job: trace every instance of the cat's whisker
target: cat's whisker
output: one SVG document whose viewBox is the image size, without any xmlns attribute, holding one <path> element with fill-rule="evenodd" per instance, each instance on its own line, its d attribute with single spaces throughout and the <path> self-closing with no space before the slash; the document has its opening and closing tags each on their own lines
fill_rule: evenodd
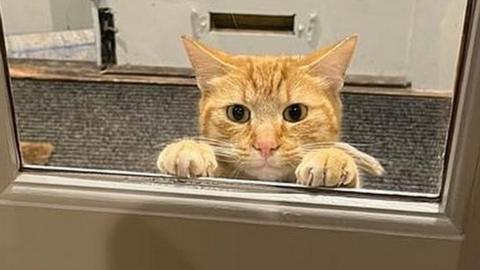
<svg viewBox="0 0 480 270">
<path fill-rule="evenodd" d="M 332 146 L 338 142 L 332 141 L 328 141 L 326 142 L 318 142 L 306 144 L 302 145 L 303 148 L 312 149 L 310 148 L 323 147 L 327 147 Z M 381 142 L 365 143 L 349 143 L 350 145 L 358 147 L 359 146 L 368 146 L 379 145 L 384 144 L 389 142 L 383 141 L 379 141 Z"/>
<path fill-rule="evenodd" d="M 236 149 L 231 143 L 216 139 L 202 136 L 194 136 L 190 137 L 186 137 L 182 139 L 192 140 L 210 145 L 212 147 L 218 162 L 233 163 L 237 163 L 240 159 L 240 150 Z M 167 146 L 170 143 L 163 143 L 159 145 Z"/>
<path fill-rule="evenodd" d="M 217 161 L 230 164 L 233 163 L 235 163 L 239 161 L 239 159 L 231 158 L 227 158 L 216 156 L 217 160 Z"/>
<path fill-rule="evenodd" d="M 227 150 L 232 152 L 236 152 L 239 150 L 237 149 L 232 145 L 222 145 L 214 144 L 206 143 L 216 150 Z"/>
<path fill-rule="evenodd" d="M 231 154 L 228 153 L 216 152 L 214 153 L 218 156 L 225 157 L 236 158 L 239 156 Z"/>
<path fill-rule="evenodd" d="M 184 137 L 179 139 L 175 139 L 170 141 L 165 142 L 154 145 L 153 147 L 159 147 L 163 146 L 164 147 L 172 143 L 179 142 L 183 140 L 191 140 L 208 144 L 212 146 L 227 147 L 232 147 L 231 143 L 218 140 L 210 138 L 197 136 L 192 136 L 194 137 Z"/>
<path fill-rule="evenodd" d="M 390 142 L 387 141 L 377 141 L 379 142 L 363 143 L 349 143 L 350 145 L 358 147 L 361 146 L 376 146 L 386 144 Z"/>
<path fill-rule="evenodd" d="M 234 153 L 219 151 L 214 151 L 214 152 L 216 155 L 224 157 L 237 158 L 240 156 Z"/>
<path fill-rule="evenodd" d="M 158 148 L 162 148 L 162 149 L 164 148 L 172 142 L 162 142 L 164 143 L 159 143 L 152 146 L 154 149 Z"/>
<path fill-rule="evenodd" d="M 239 151 L 233 148 L 220 147 L 216 146 L 212 146 L 213 150 L 217 152 L 231 153 L 234 154 L 238 153 Z"/>
<path fill-rule="evenodd" d="M 332 141 L 328 141 L 326 142 L 317 142 L 305 144 L 301 145 L 302 148 L 307 148 L 324 147 L 328 147 L 333 145 L 337 142 Z"/>
<path fill-rule="evenodd" d="M 344 151 L 348 153 L 353 157 L 357 164 L 357 166 L 361 168 L 367 172 L 372 174 L 378 176 L 383 174 L 384 170 L 382 166 L 378 161 L 378 160 L 371 156 L 365 153 L 360 151 L 354 147 L 349 144 L 339 142 L 335 144 L 335 147 Z"/>
<path fill-rule="evenodd" d="M 239 160 L 236 164 L 231 177 L 235 178 L 239 175 L 240 171 L 244 168 L 244 164 L 240 161 Z"/>
<path fill-rule="evenodd" d="M 289 153 L 287 152 L 283 153 L 282 158 L 285 160 L 290 161 L 288 160 L 300 161 L 302 158 L 302 153 L 299 151 L 293 151 Z"/>
<path fill-rule="evenodd" d="M 341 142 L 318 142 L 302 145 L 300 148 L 307 153 L 321 149 L 333 147 L 344 151 L 351 155 L 357 165 L 358 168 L 372 175 L 378 176 L 383 174 L 384 170 L 378 159 L 377 159 L 355 148 L 353 144 Z"/>
<path fill-rule="evenodd" d="M 294 164 L 293 162 L 289 160 L 285 160 L 286 165 L 288 165 L 293 168 L 295 168 L 299 165 Z"/>
<path fill-rule="evenodd" d="M 222 157 L 235 159 L 239 159 L 241 157 L 238 154 L 234 153 L 225 152 L 221 151 L 214 151 L 216 155 Z"/>
<path fill-rule="evenodd" d="M 223 141 L 218 139 L 212 138 L 201 136 L 196 136 L 191 138 L 194 140 L 198 140 L 198 141 L 214 143 L 226 145 L 231 145 L 231 143 L 227 141 Z"/>
<path fill-rule="evenodd" d="M 218 158 L 218 157 L 217 155 L 217 161 L 225 163 L 234 163 L 238 161 L 239 160 L 231 159 Z"/>
</svg>

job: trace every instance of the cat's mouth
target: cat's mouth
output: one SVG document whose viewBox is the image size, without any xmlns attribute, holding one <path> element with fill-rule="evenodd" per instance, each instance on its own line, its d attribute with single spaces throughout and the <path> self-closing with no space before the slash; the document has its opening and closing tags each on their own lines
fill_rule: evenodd
<svg viewBox="0 0 480 270">
<path fill-rule="evenodd" d="M 269 165 L 271 164 L 265 163 L 262 165 L 251 166 L 249 169 L 281 169 L 280 167 Z"/>
<path fill-rule="evenodd" d="M 256 179 L 263 180 L 280 180 L 284 178 L 288 174 L 288 170 L 286 170 L 285 166 L 279 166 L 275 164 L 271 164 L 267 161 L 263 160 L 262 161 L 258 161 L 245 167 L 244 172 L 247 175 Z"/>
<path fill-rule="evenodd" d="M 279 163 L 275 160 L 271 158 L 267 159 L 259 158 L 261 159 L 255 159 L 257 160 L 251 162 L 249 168 L 254 169 L 270 168 L 273 169 L 280 169 L 283 167 L 280 165 L 276 163 Z"/>
</svg>

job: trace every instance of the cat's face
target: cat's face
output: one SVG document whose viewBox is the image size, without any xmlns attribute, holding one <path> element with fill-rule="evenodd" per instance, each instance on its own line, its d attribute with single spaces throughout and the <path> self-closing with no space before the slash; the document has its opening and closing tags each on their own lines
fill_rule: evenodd
<svg viewBox="0 0 480 270">
<path fill-rule="evenodd" d="M 230 55 L 207 47 L 188 38 L 184 38 L 184 42 L 197 76 L 197 80 L 202 93 L 199 109 L 200 132 L 204 136 L 215 140 L 214 144 L 218 149 L 220 161 L 224 160 L 231 169 L 248 176 L 260 179 L 284 179 L 291 174 L 305 152 L 319 146 L 319 143 L 337 141 L 341 126 L 341 107 L 339 92 L 343 84 L 344 74 L 352 56 L 356 43 L 356 37 L 352 36 L 333 46 L 321 49 L 313 54 L 305 56 L 252 56 Z"/>
</svg>

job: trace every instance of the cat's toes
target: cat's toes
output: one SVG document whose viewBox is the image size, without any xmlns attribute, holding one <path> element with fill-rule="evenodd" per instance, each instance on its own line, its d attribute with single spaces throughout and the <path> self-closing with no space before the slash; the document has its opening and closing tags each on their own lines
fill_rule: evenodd
<svg viewBox="0 0 480 270">
<path fill-rule="evenodd" d="M 357 167 L 352 157 L 341 150 L 335 149 L 322 149 L 317 151 L 306 154 L 302 161 L 298 166 L 295 172 L 298 184 L 314 187 L 326 186 L 327 187 L 337 187 L 341 186 L 354 187 L 358 186 L 359 182 L 359 175 Z"/>
<path fill-rule="evenodd" d="M 214 176 L 212 175 L 217 166 L 215 155 L 212 148 L 208 145 L 204 143 L 200 143 L 190 140 L 184 140 L 179 142 L 168 145 L 160 154 L 157 161 L 157 166 L 160 171 L 165 173 L 182 177 Z"/>
</svg>

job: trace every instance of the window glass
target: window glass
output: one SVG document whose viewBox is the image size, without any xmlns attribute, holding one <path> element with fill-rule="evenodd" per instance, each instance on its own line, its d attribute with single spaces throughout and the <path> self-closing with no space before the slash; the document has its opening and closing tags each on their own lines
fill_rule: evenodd
<svg viewBox="0 0 480 270">
<path fill-rule="evenodd" d="M 151 0 L 127 1 L 1 0 L 2 17 L 24 165 L 159 173 L 159 165 L 167 173 L 175 168 L 179 174 L 241 178 L 257 181 L 289 182 L 312 187 L 348 187 L 432 195 L 440 192 L 466 7 L 466 1 L 398 1 L 394 3 L 375 0 L 361 1 L 283 1 L 274 5 L 260 4 L 256 1 L 198 1 L 177 3 Z M 188 158 L 170 154 L 162 164 L 158 163 L 159 153 L 173 143 L 186 138 L 193 139 L 193 145 L 184 144 Z M 305 55 L 290 61 L 262 57 L 266 55 Z M 205 98 L 206 105 L 197 105 L 207 91 L 216 98 Z M 190 164 L 186 173 L 182 164 L 168 164 L 168 159 Z M 262 91 L 276 92 L 262 101 Z M 300 75 L 301 87 L 292 81 Z M 384 174 L 376 164 L 375 159 L 383 168 Z M 357 185 L 356 172 L 362 185 Z M 336 101 L 337 94 L 343 106 Z"/>
</svg>

